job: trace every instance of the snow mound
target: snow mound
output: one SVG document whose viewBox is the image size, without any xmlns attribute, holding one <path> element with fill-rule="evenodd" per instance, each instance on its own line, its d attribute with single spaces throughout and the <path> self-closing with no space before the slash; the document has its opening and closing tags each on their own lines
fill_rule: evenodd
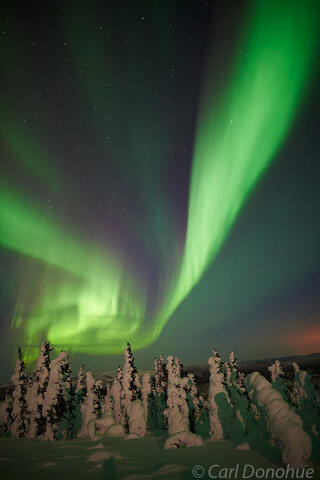
<svg viewBox="0 0 320 480">
<path fill-rule="evenodd" d="M 125 440 L 138 439 L 142 438 L 141 436 L 134 433 L 130 433 L 123 439 Z"/>
<path fill-rule="evenodd" d="M 126 431 L 124 426 L 121 424 L 113 424 L 107 429 L 106 433 L 108 436 L 115 437 L 123 437 L 126 435 Z"/>
<path fill-rule="evenodd" d="M 169 476 L 172 475 L 182 472 L 186 470 L 186 467 L 181 465 L 173 464 L 166 464 L 168 465 L 164 465 L 157 470 L 150 473 L 143 474 L 141 473 L 133 473 L 126 476 L 123 480 L 147 480 L 157 478 L 161 479 L 170 478 Z"/>
<path fill-rule="evenodd" d="M 112 451 L 99 451 L 93 453 L 88 457 L 88 461 L 91 462 L 102 462 L 111 458 L 112 457 L 116 459 L 120 459 L 122 458 L 120 454 L 118 452 Z"/>
<path fill-rule="evenodd" d="M 244 442 L 236 446 L 236 450 L 244 451 L 245 450 L 250 450 L 250 447 L 248 443 L 246 442 Z"/>
<path fill-rule="evenodd" d="M 203 445 L 203 441 L 201 437 L 189 431 L 182 431 L 171 436 L 166 440 L 164 445 L 164 449 L 169 449 L 183 447 L 201 446 Z"/>
<path fill-rule="evenodd" d="M 95 423 L 96 432 L 100 435 L 104 434 L 111 425 L 115 424 L 115 420 L 113 415 L 109 412 L 107 412 L 100 417 L 102 418 L 97 419 Z"/>
<path fill-rule="evenodd" d="M 45 462 L 41 464 L 41 467 L 49 468 L 55 466 L 55 463 L 51 461 L 47 461 L 49 462 Z"/>
<path fill-rule="evenodd" d="M 87 450 L 102 449 L 104 448 L 104 446 L 101 442 L 99 443 L 94 445 L 90 447 L 87 447 Z"/>
</svg>

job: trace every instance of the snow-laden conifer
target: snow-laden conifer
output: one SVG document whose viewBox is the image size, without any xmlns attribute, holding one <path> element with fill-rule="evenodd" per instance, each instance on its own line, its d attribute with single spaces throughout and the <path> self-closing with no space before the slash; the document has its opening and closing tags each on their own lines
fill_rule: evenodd
<svg viewBox="0 0 320 480">
<path fill-rule="evenodd" d="M 224 372 L 225 376 L 224 383 L 233 411 L 233 419 L 230 434 L 231 432 L 232 437 L 238 444 L 243 442 L 243 436 L 245 435 L 247 427 L 249 403 L 246 389 L 243 382 L 243 377 L 238 370 L 235 352 L 230 352 L 229 361 L 224 364 Z"/>
<path fill-rule="evenodd" d="M 113 412 L 116 424 L 122 424 L 124 420 L 123 419 L 124 417 L 122 409 L 121 395 L 122 393 L 122 370 L 119 366 L 118 369 L 117 374 L 113 381 L 110 392 L 113 404 Z"/>
<path fill-rule="evenodd" d="M 133 438 L 142 437 L 146 434 L 147 424 L 147 419 L 145 410 L 141 400 L 137 399 L 130 402 L 129 406 L 127 410 L 129 431 L 129 435 L 127 439 Z"/>
<path fill-rule="evenodd" d="M 296 363 L 293 363 L 294 373 L 294 381 L 292 398 L 296 408 L 297 413 L 301 416 L 305 430 L 314 437 L 318 437 L 320 434 L 320 398 L 313 384 L 309 373 L 300 369 Z"/>
<path fill-rule="evenodd" d="M 199 397 L 198 389 L 196 384 L 194 376 L 192 373 L 188 373 L 186 380 L 186 386 L 187 396 L 189 408 L 189 417 L 190 427 L 193 432 L 195 428 L 195 425 L 199 422 L 201 414 L 201 409 L 200 407 L 201 401 Z"/>
<path fill-rule="evenodd" d="M 27 397 L 28 409 L 30 413 L 30 426 L 28 434 L 29 437 L 34 438 L 44 433 L 46 426 L 46 418 L 43 414 L 42 409 L 47 388 L 49 379 L 50 357 L 50 352 L 54 349 L 50 346 L 50 342 L 43 341 L 41 345 L 40 350 L 40 354 L 36 364 L 33 376 L 33 381 L 31 386 L 28 390 Z"/>
<path fill-rule="evenodd" d="M 102 414 L 103 414 L 110 411 L 113 411 L 113 403 L 111 393 L 111 385 L 107 383 L 106 387 L 106 391 L 104 399 L 103 398 L 101 406 Z"/>
<path fill-rule="evenodd" d="M 84 398 L 86 395 L 86 373 L 84 367 L 84 365 L 82 364 L 79 370 L 79 372 L 77 378 L 76 393 L 79 399 L 80 398 Z"/>
<path fill-rule="evenodd" d="M 208 359 L 210 373 L 209 396 L 208 401 L 210 428 L 210 433 L 213 440 L 221 440 L 228 436 L 231 422 L 232 422 L 232 415 L 231 404 L 224 382 L 224 376 L 222 363 L 221 359 L 216 350 L 213 350 L 213 356 Z"/>
<path fill-rule="evenodd" d="M 168 422 L 168 430 L 170 435 L 183 431 L 189 431 L 189 411 L 187 402 L 185 389 L 183 387 L 180 375 L 181 370 L 180 365 L 174 358 L 173 356 L 168 356 L 167 359 L 168 384 L 167 393 L 167 408 L 165 412 Z"/>
<path fill-rule="evenodd" d="M 7 390 L 5 394 L 5 399 L 4 401 L 0 403 L 0 434 L 2 434 L 11 435 L 10 428 L 11 425 L 13 421 L 12 413 L 13 407 L 13 400 L 12 391 L 8 390 Z"/>
<path fill-rule="evenodd" d="M 162 355 L 158 358 L 154 358 L 154 371 L 152 381 L 152 392 L 149 403 L 150 405 L 148 416 L 148 423 L 151 428 L 158 428 L 163 429 L 167 428 L 167 423 L 164 414 L 167 405 L 167 391 L 168 377 L 166 363 L 164 360 Z"/>
<path fill-rule="evenodd" d="M 125 349 L 125 354 L 124 352 L 125 359 L 125 363 L 123 368 L 122 387 L 122 404 L 125 413 L 129 406 L 131 401 L 136 400 L 139 388 L 139 379 L 136 368 L 134 363 L 134 359 L 129 342 Z"/>
<path fill-rule="evenodd" d="M 154 388 L 156 393 L 160 396 L 166 393 L 167 385 L 167 373 L 166 364 L 162 355 L 160 355 L 159 359 L 155 358 L 154 361 Z"/>
<path fill-rule="evenodd" d="M 91 372 L 89 370 L 86 374 L 86 395 L 83 402 L 81 407 L 82 419 L 82 424 L 80 432 L 78 434 L 79 437 L 85 437 L 96 438 L 96 421 L 99 416 L 101 409 L 101 405 L 99 395 L 99 389 L 95 380 Z"/>
<path fill-rule="evenodd" d="M 189 431 L 189 409 L 186 394 L 186 388 L 187 378 L 181 378 L 182 365 L 178 359 L 174 359 L 172 356 L 168 356 L 167 361 L 168 382 L 167 395 L 167 409 L 164 411 L 168 421 L 168 426 L 169 438 L 165 441 L 164 449 L 181 447 L 198 446 L 202 444 L 202 438 Z"/>
<path fill-rule="evenodd" d="M 50 362 L 50 371 L 48 384 L 43 403 L 42 414 L 47 418 L 44 439 L 50 441 L 65 437 L 70 426 L 69 421 L 70 417 L 69 404 L 70 400 L 69 395 L 71 384 L 71 373 L 69 363 L 69 358 L 67 352 L 62 351 L 57 357 Z"/>
<path fill-rule="evenodd" d="M 272 386 L 281 393 L 281 394 L 283 398 L 286 402 L 292 402 L 290 394 L 285 382 L 285 375 L 282 368 L 281 364 L 279 360 L 276 360 L 272 365 L 268 367 L 271 377 Z"/>
<path fill-rule="evenodd" d="M 20 346 L 18 349 L 18 358 L 16 362 L 15 372 L 11 378 L 14 388 L 12 394 L 12 409 L 11 413 L 12 417 L 12 422 L 10 426 L 11 434 L 16 437 L 25 437 L 29 429 L 29 422 L 30 418 L 28 410 L 27 399 L 27 392 L 30 380 L 25 371 L 26 366 L 23 360 Z"/>
<path fill-rule="evenodd" d="M 149 401 L 151 393 L 151 377 L 149 373 L 148 372 L 143 375 L 142 380 L 141 395 L 142 403 L 144 408 L 146 420 L 148 417 L 148 409 Z"/>
<path fill-rule="evenodd" d="M 301 419 L 283 399 L 280 393 L 272 387 L 272 385 L 261 375 L 257 372 L 253 372 L 246 377 L 246 385 L 248 389 L 252 394 L 252 398 L 260 411 L 261 417 L 264 418 L 267 428 L 275 445 L 281 449 L 283 463 L 290 464 L 291 467 L 297 468 L 304 467 L 311 455 L 312 449 L 311 439 L 308 434 L 304 431 Z"/>
</svg>

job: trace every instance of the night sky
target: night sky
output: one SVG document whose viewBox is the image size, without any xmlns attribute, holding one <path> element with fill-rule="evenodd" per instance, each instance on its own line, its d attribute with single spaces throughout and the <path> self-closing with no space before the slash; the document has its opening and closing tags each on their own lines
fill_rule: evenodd
<svg viewBox="0 0 320 480">
<path fill-rule="evenodd" d="M 115 369 L 127 341 L 131 342 L 139 368 L 151 367 L 153 356 L 175 354 L 186 364 L 205 363 L 213 346 L 223 355 L 235 349 L 241 359 L 259 358 L 320 351 L 320 207 L 319 120 L 320 116 L 319 67 L 319 2 L 285 1 L 238 2 L 143 0 L 115 2 L 1 2 L 0 23 L 2 72 L 0 130 L 0 336 L 1 379 L 7 379 L 12 368 L 17 345 L 22 345 L 29 363 L 35 360 L 41 340 L 49 339 L 58 350 L 69 350 L 75 367 L 86 358 L 88 368 L 103 371 Z"/>
</svg>

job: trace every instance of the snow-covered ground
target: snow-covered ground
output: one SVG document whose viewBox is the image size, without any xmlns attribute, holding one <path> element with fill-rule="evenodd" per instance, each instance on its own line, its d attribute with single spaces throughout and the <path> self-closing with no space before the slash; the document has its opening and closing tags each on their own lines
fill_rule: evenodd
<svg viewBox="0 0 320 480">
<path fill-rule="evenodd" d="M 50 342 L 42 342 L 40 355 L 33 374 L 26 373 L 21 350 L 19 348 L 15 371 L 12 379 L 14 388 L 0 404 L 0 479 L 73 479 L 176 479 L 208 478 L 233 479 L 305 478 L 320 480 L 320 400 L 309 373 L 293 362 L 290 383 L 278 360 L 268 367 L 271 382 L 257 371 L 246 375 L 238 370 L 234 352 L 230 353 L 228 361 L 224 362 L 214 348 L 208 361 L 210 377 L 208 393 L 205 400 L 200 394 L 194 375 L 184 373 L 179 359 L 172 356 L 155 358 L 153 375 L 147 372 L 142 377 L 138 375 L 130 345 L 126 345 L 124 368 L 119 367 L 112 384 L 106 385 L 81 367 L 76 384 L 72 381 L 68 353 L 63 351 L 50 362 Z"/>
<path fill-rule="evenodd" d="M 94 480 L 101 479 L 141 480 L 145 479 L 168 480 L 183 480 L 201 477 L 192 475 L 193 466 L 202 466 L 205 474 L 200 478 L 209 479 L 208 470 L 211 465 L 217 464 L 221 467 L 212 470 L 212 476 L 225 467 L 232 468 L 239 464 L 238 476 L 229 478 L 242 478 L 241 474 L 245 465 L 251 465 L 265 469 L 282 465 L 280 456 L 263 442 L 259 445 L 255 439 L 255 450 L 236 450 L 230 441 L 214 442 L 205 439 L 203 447 L 181 448 L 166 451 L 163 447 L 166 436 L 166 432 L 158 436 L 148 435 L 143 438 L 127 441 L 117 438 L 102 437 L 97 440 L 77 439 L 68 441 L 44 442 L 40 440 L 7 438 L 0 438 L 0 479 L 53 479 L 57 480 L 86 479 Z M 316 468 L 313 479 L 320 479 L 320 468 Z M 203 470 L 201 468 L 194 472 L 200 475 Z M 259 478 L 254 475 L 251 479 Z M 248 468 L 248 475 L 252 471 Z"/>
</svg>

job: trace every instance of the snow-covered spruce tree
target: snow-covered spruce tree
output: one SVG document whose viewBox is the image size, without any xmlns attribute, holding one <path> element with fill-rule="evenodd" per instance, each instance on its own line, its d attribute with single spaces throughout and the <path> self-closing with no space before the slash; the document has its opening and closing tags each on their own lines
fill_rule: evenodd
<svg viewBox="0 0 320 480">
<path fill-rule="evenodd" d="M 199 397 L 198 390 L 193 373 L 188 373 L 186 380 L 186 387 L 185 387 L 187 394 L 187 399 L 189 410 L 189 422 L 191 431 L 195 432 L 197 423 L 200 421 L 201 413 L 201 402 Z"/>
<path fill-rule="evenodd" d="M 63 414 L 62 430 L 64 438 L 73 438 L 77 432 L 76 427 L 77 406 L 77 402 L 76 389 L 72 381 L 72 373 L 69 361 L 66 361 L 63 367 L 63 375 L 64 393 L 66 402 L 64 416 Z"/>
<path fill-rule="evenodd" d="M 86 377 L 86 372 L 83 363 L 79 370 L 77 378 L 77 382 L 75 391 L 74 406 L 75 406 L 74 411 L 74 418 L 73 433 L 72 431 L 73 436 L 77 436 L 82 426 L 82 417 L 81 408 L 84 401 L 86 397 L 87 392 Z"/>
<path fill-rule="evenodd" d="M 224 382 L 227 393 L 230 399 L 233 410 L 233 420 L 230 433 L 233 440 L 238 444 L 243 442 L 247 427 L 249 403 L 246 389 L 243 382 L 243 378 L 239 371 L 238 371 L 235 353 L 231 351 L 229 358 L 229 362 L 225 363 L 224 368 L 225 377 Z"/>
<path fill-rule="evenodd" d="M 0 434 L 4 434 L 8 436 L 12 435 L 11 434 L 10 429 L 10 425 L 12 424 L 13 420 L 12 414 L 13 406 L 13 401 L 12 392 L 9 390 L 7 390 L 5 395 L 5 399 L 0 405 Z"/>
<path fill-rule="evenodd" d="M 105 431 L 107 435 L 111 436 L 122 437 L 126 434 L 126 430 L 125 426 L 127 422 L 125 414 L 123 407 L 122 397 L 123 391 L 122 385 L 123 375 L 123 371 L 119 365 L 117 372 L 110 389 L 110 396 L 112 404 L 112 409 L 104 413 L 109 417 L 102 421 L 101 431 Z"/>
<path fill-rule="evenodd" d="M 284 373 L 282 369 L 281 364 L 279 360 L 276 360 L 275 363 L 268 367 L 271 377 L 271 381 L 273 385 L 278 379 L 279 378 L 284 375 Z"/>
<path fill-rule="evenodd" d="M 106 433 L 109 427 L 116 424 L 113 412 L 113 404 L 111 394 L 111 388 L 108 383 L 106 386 L 106 392 L 105 396 L 102 400 L 101 405 L 101 417 L 96 420 L 96 432 L 101 435 Z"/>
<path fill-rule="evenodd" d="M 145 410 L 141 400 L 137 399 L 132 401 L 131 401 L 127 409 L 128 422 L 129 430 L 129 435 L 127 435 L 126 439 L 130 439 L 142 437 L 146 434 L 147 426 L 147 419 Z"/>
<path fill-rule="evenodd" d="M 101 409 L 102 413 L 103 414 L 107 412 L 113 411 L 113 403 L 111 393 L 111 388 L 110 384 L 107 383 L 106 386 L 106 393 L 101 405 L 102 405 Z"/>
<path fill-rule="evenodd" d="M 248 391 L 252 393 L 252 398 L 260 412 L 260 415 L 264 418 L 273 443 L 280 448 L 282 455 L 282 461 L 294 468 L 300 468 L 304 466 L 311 455 L 312 449 L 311 440 L 309 436 L 303 429 L 302 420 L 284 400 L 279 392 L 273 388 L 270 382 L 257 372 L 253 372 L 247 376 L 245 381 Z"/>
<path fill-rule="evenodd" d="M 293 363 L 294 372 L 295 372 L 294 378 L 293 393 L 292 399 L 296 408 L 296 412 L 302 417 L 304 429 L 313 437 L 320 437 L 320 398 L 313 384 L 310 376 L 308 372 L 300 370 L 299 366 L 295 363 Z"/>
<path fill-rule="evenodd" d="M 86 395 L 83 402 L 81 407 L 82 419 L 82 426 L 80 431 L 78 434 L 79 437 L 89 437 L 93 439 L 96 437 L 96 427 L 95 423 L 101 411 L 101 406 L 99 392 L 99 388 L 91 372 L 89 370 L 86 374 Z"/>
<path fill-rule="evenodd" d="M 148 417 L 148 424 L 150 429 L 167 429 L 167 424 L 166 420 L 164 416 L 164 412 L 166 408 L 167 396 L 167 385 L 168 381 L 167 376 L 167 371 L 166 364 L 164 360 L 162 354 L 159 359 L 155 358 L 154 361 L 154 372 L 152 380 L 152 393 L 149 398 Z"/>
<path fill-rule="evenodd" d="M 50 346 L 50 342 L 43 341 L 40 348 L 40 355 L 37 361 L 33 376 L 33 381 L 31 387 L 28 389 L 27 396 L 28 409 L 30 413 L 30 426 L 28 434 L 28 437 L 35 438 L 44 433 L 46 428 L 46 419 L 43 414 L 42 411 L 43 404 L 49 380 L 50 356 L 50 352 L 54 349 Z"/>
<path fill-rule="evenodd" d="M 102 408 L 103 398 L 103 389 L 104 389 L 102 380 L 96 380 L 96 385 L 97 401 L 96 414 L 97 418 L 100 418 L 102 413 Z"/>
<path fill-rule="evenodd" d="M 141 396 L 146 418 L 148 418 L 148 409 L 149 401 L 152 389 L 151 388 L 151 377 L 149 373 L 145 373 L 142 378 Z"/>
<path fill-rule="evenodd" d="M 155 391 L 160 397 L 164 394 L 166 394 L 167 384 L 167 373 L 166 364 L 164 360 L 162 355 L 160 355 L 159 359 L 155 358 L 154 361 L 154 387 Z"/>
<path fill-rule="evenodd" d="M 42 408 L 42 413 L 46 418 L 46 429 L 42 439 L 50 441 L 68 437 L 70 433 L 71 424 L 73 420 L 73 409 L 70 394 L 73 398 L 73 393 L 71 393 L 71 372 L 69 364 L 69 358 L 67 352 L 62 351 L 57 357 L 50 362 L 50 371 L 48 384 Z"/>
<path fill-rule="evenodd" d="M 8 418 L 7 405 L 5 401 L 1 401 L 0 404 L 0 435 L 4 434 L 7 430 Z"/>
<path fill-rule="evenodd" d="M 29 429 L 29 414 L 26 396 L 29 383 L 29 378 L 25 372 L 25 368 L 26 366 L 22 358 L 22 352 L 20 346 L 18 349 L 18 358 L 16 364 L 15 372 L 11 378 L 14 388 L 12 394 L 13 401 L 12 404 L 12 411 L 11 415 L 13 420 L 10 426 L 10 431 L 14 437 L 25 437 Z"/>
<path fill-rule="evenodd" d="M 197 446 L 202 445 L 202 438 L 189 431 L 189 410 L 185 390 L 186 380 L 182 380 L 180 375 L 181 371 L 181 363 L 176 359 L 169 355 L 167 359 L 168 385 L 167 390 L 167 409 L 164 411 L 168 421 L 168 430 L 170 437 L 165 441 L 164 449 L 175 448 L 183 446 Z"/>
<path fill-rule="evenodd" d="M 132 353 L 131 348 L 128 342 L 124 354 L 125 358 L 125 362 L 123 370 L 122 385 L 122 403 L 124 412 L 126 413 L 131 401 L 135 400 L 138 396 L 139 384 L 139 379 L 136 368 L 134 364 L 134 358 Z"/>
<path fill-rule="evenodd" d="M 125 423 L 124 416 L 122 408 L 121 395 L 122 397 L 122 379 L 123 375 L 122 370 L 120 367 L 118 367 L 117 374 L 113 381 L 112 386 L 110 392 L 112 398 L 113 404 L 113 410 L 115 421 L 117 424 L 121 424 Z"/>
<path fill-rule="evenodd" d="M 272 385 L 282 396 L 285 401 L 291 403 L 291 400 L 289 392 L 285 382 L 285 375 L 281 366 L 280 360 L 276 360 L 275 363 L 268 367 L 269 373 L 270 371 Z"/>
<path fill-rule="evenodd" d="M 179 365 L 175 363 L 175 360 L 173 356 L 168 356 L 167 359 L 168 384 L 167 391 L 167 407 L 165 414 L 168 420 L 168 430 L 170 435 L 183 431 L 189 431 L 189 411 L 186 399 L 186 393 L 181 384 L 181 378 L 179 374 Z"/>
<path fill-rule="evenodd" d="M 124 425 L 128 424 L 130 435 L 126 438 L 132 438 L 136 435 L 141 436 L 145 435 L 146 425 L 146 419 L 141 401 L 138 397 L 140 393 L 141 387 L 140 381 L 137 370 L 134 363 L 134 359 L 129 342 L 128 342 L 124 352 L 125 358 L 125 362 L 122 373 L 121 386 L 122 386 L 121 393 L 121 417 L 120 422 Z"/>
<path fill-rule="evenodd" d="M 79 371 L 77 379 L 76 393 L 78 398 L 80 401 L 85 397 L 87 392 L 86 387 L 86 373 L 84 369 L 84 365 L 82 364 Z"/>
<path fill-rule="evenodd" d="M 209 358 L 208 362 L 209 366 L 210 374 L 209 395 L 208 402 L 211 440 L 219 441 L 229 437 L 232 421 L 232 409 L 230 400 L 225 386 L 224 379 L 223 367 L 221 359 L 216 350 L 213 350 L 213 356 Z"/>
</svg>

